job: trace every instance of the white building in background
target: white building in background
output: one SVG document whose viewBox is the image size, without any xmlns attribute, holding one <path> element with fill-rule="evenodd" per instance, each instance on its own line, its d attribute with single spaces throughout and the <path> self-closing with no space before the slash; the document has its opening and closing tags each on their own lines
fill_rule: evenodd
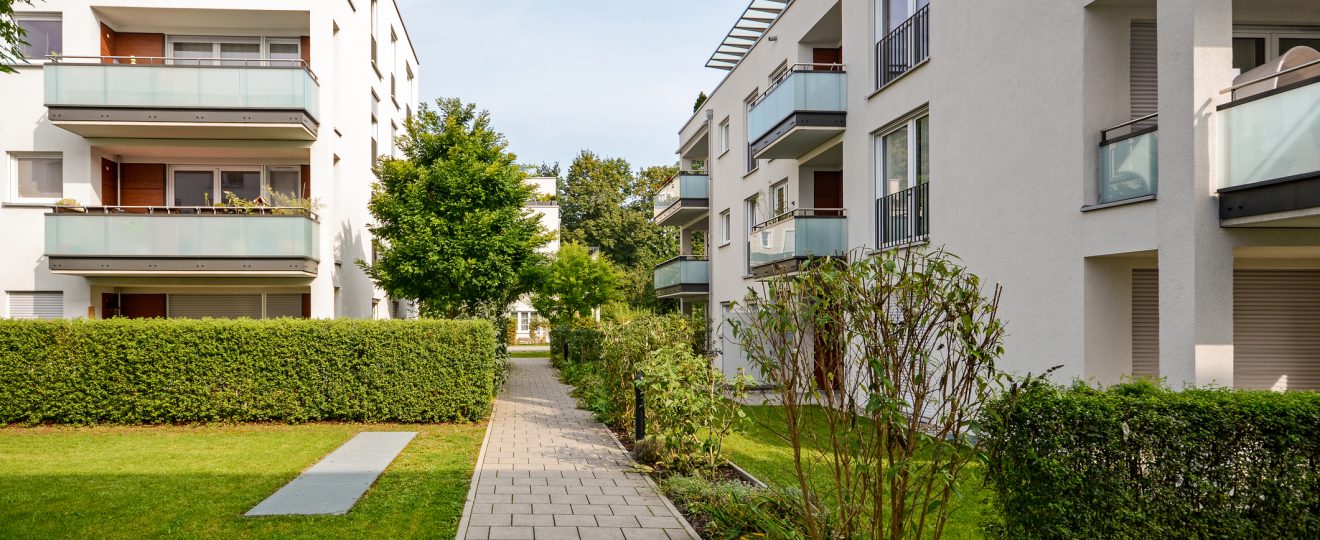
<svg viewBox="0 0 1320 540">
<path fill-rule="evenodd" d="M 375 156 L 395 153 L 393 141 L 417 106 L 418 61 L 395 3 L 386 0 L 129 0 L 115 1 L 47 0 L 18 7 L 17 21 L 28 31 L 30 64 L 17 65 L 18 74 L 0 75 L 0 94 L 6 96 L 0 130 L 0 218 L 4 257 L 0 267 L 0 315 L 17 318 L 197 317 L 201 316 L 389 318 L 397 308 L 354 262 L 373 258 L 367 206 L 374 178 L 371 169 Z M 315 201 L 315 211 L 219 208 L 227 193 L 273 206 L 291 198 Z M 51 207 L 60 201 L 77 207 L 56 212 Z"/>
<path fill-rule="evenodd" d="M 540 250 L 542 253 L 553 254 L 558 252 L 560 243 L 559 233 L 560 225 L 560 212 L 557 200 L 557 177 L 531 177 L 526 180 L 535 187 L 535 196 L 528 202 L 526 209 L 539 216 L 543 228 L 553 235 L 553 240 Z M 535 309 L 531 306 L 529 297 L 523 296 L 512 308 L 511 317 L 517 326 L 517 341 L 542 343 L 548 341 L 548 326 L 537 322 L 539 317 Z"/>
<path fill-rule="evenodd" d="M 1174 388 L 1189 384 L 1284 389 L 1320 389 L 1320 63 L 1320 3 L 1310 0 L 1084 0 L 1029 2 L 890 0 L 754 0 L 707 65 L 730 73 L 680 131 L 678 154 L 689 171 L 673 180 L 656 208 L 656 222 L 681 227 L 684 248 L 690 250 L 692 231 L 707 231 L 709 258 L 679 258 L 656 269 L 658 294 L 710 306 L 716 325 L 760 278 L 795 270 L 807 256 L 838 255 L 852 249 L 948 248 L 988 282 L 1004 284 L 1001 314 L 1008 324 L 1006 371 L 1039 373 L 1061 364 L 1054 377 L 1112 383 L 1133 375 L 1164 377 Z M 735 343 L 724 338 L 720 363 L 729 372 L 747 364 Z"/>
</svg>

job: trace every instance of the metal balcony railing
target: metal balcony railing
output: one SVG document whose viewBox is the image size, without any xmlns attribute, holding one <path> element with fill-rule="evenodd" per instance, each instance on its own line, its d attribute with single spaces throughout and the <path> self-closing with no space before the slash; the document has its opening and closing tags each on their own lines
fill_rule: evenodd
<svg viewBox="0 0 1320 540">
<path fill-rule="evenodd" d="M 929 183 L 922 183 L 915 186 L 889 195 L 877 200 L 877 236 L 881 249 L 893 248 L 929 240 Z"/>
<path fill-rule="evenodd" d="M 877 74 L 876 87 L 881 89 L 929 58 L 929 12 L 930 6 L 926 5 L 880 40 L 876 45 Z"/>
</svg>

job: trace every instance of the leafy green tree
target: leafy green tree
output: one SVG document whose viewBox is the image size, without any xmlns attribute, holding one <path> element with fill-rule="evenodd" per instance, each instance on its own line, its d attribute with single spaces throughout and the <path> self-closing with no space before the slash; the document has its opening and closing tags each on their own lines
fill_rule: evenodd
<svg viewBox="0 0 1320 540">
<path fill-rule="evenodd" d="M 17 71 L 11 65 L 25 62 L 25 56 L 22 51 L 22 46 L 27 44 L 24 31 L 18 24 L 14 16 L 14 4 L 21 4 L 32 5 L 31 0 L 0 0 L 0 73 L 13 73 Z"/>
<path fill-rule="evenodd" d="M 561 173 L 561 168 L 559 162 L 555 162 L 553 165 L 542 162 L 539 166 L 536 166 L 535 176 L 540 177 L 559 177 Z"/>
<path fill-rule="evenodd" d="M 699 94 L 695 101 L 693 108 L 694 113 L 698 111 L 704 103 L 708 100 L 708 96 L 702 90 Z"/>
<path fill-rule="evenodd" d="M 569 243 L 562 245 L 552 262 L 538 272 L 536 289 L 532 296 L 532 306 L 554 324 L 578 316 L 590 316 L 593 310 L 616 298 L 619 274 L 610 261 L 601 257 L 593 256 L 587 248 L 578 244 Z"/>
<path fill-rule="evenodd" d="M 374 185 L 369 209 L 379 224 L 369 227 L 382 246 L 374 264 L 358 261 L 372 279 L 393 297 L 419 301 L 423 316 L 498 318 L 530 285 L 534 268 L 545 260 L 536 250 L 551 240 L 536 216 L 522 207 L 534 192 L 502 135 L 492 128 L 489 113 L 457 99 L 438 99 L 434 110 L 424 104 L 407 126 L 399 142 L 404 159 L 382 158 L 375 169 L 380 182 Z"/>
</svg>

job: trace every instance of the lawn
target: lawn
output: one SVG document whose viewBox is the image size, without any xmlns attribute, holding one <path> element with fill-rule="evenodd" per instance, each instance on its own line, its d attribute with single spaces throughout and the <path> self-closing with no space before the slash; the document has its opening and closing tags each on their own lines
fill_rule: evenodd
<svg viewBox="0 0 1320 540">
<path fill-rule="evenodd" d="M 512 358 L 549 358 L 551 354 L 547 351 L 510 351 L 508 355 Z"/>
<path fill-rule="evenodd" d="M 58 427 L 0 429 L 0 538 L 94 537 L 99 538 L 237 538 L 454 537 L 484 432 L 484 425 L 385 425 L 313 424 L 309 425 L 231 425 L 227 426 L 78 428 Z M 243 513 L 360 431 L 419 431 L 418 435 L 350 513 L 344 516 L 241 517 Z"/>
<path fill-rule="evenodd" d="M 732 461 L 766 483 L 779 487 L 797 488 L 798 484 L 792 457 L 792 449 L 781 436 L 786 423 L 782 406 L 749 406 L 744 408 L 749 420 L 741 429 L 726 440 L 724 448 Z M 952 539 L 983 539 L 983 527 L 991 510 L 989 498 L 993 494 L 982 482 L 980 469 L 969 466 L 960 476 L 961 495 L 951 502 L 951 512 L 944 537 Z M 832 477 L 827 465 L 823 463 L 810 470 L 816 485 L 825 485 Z M 824 440 L 825 426 L 822 422 L 808 422 L 820 429 L 820 439 Z"/>
</svg>

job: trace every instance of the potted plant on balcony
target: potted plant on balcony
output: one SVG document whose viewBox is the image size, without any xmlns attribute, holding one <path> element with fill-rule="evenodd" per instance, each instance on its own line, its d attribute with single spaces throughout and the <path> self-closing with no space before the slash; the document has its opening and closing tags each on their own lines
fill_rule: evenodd
<svg viewBox="0 0 1320 540">
<path fill-rule="evenodd" d="M 70 198 L 64 198 L 54 202 L 53 209 L 55 213 L 85 213 L 86 209 L 77 200 Z"/>
</svg>

